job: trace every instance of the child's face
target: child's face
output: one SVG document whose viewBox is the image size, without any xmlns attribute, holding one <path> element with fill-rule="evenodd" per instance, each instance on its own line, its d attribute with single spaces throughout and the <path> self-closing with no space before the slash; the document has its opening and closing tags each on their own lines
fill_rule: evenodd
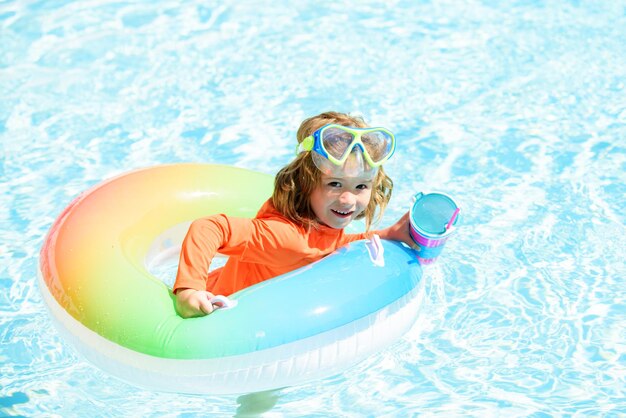
<svg viewBox="0 0 626 418">
<path fill-rule="evenodd" d="M 321 179 L 321 184 L 315 188 L 311 196 L 311 206 L 319 222 L 333 228 L 340 229 L 344 228 L 361 213 L 363 212 L 369 203 L 372 191 L 372 180 L 366 177 L 335 177 L 331 175 L 322 174 Z"/>
</svg>

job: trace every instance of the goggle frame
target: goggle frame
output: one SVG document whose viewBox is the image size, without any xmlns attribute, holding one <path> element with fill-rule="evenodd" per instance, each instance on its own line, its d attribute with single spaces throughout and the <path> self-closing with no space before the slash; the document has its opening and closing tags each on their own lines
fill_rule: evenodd
<svg viewBox="0 0 626 418">
<path fill-rule="evenodd" d="M 297 145 L 296 154 L 305 151 L 314 151 L 326 158 L 335 165 L 342 166 L 348 158 L 355 146 L 359 146 L 366 161 L 372 168 L 377 168 L 383 165 L 394 154 L 396 146 L 395 135 L 387 129 L 381 127 L 361 128 L 356 128 L 335 124 L 328 124 L 319 128 L 311 135 L 305 138 L 301 143 Z M 322 139 L 324 131 L 330 128 L 336 128 L 352 135 L 353 139 L 347 147 L 342 158 L 338 159 L 325 150 Z M 387 135 L 391 140 L 391 149 L 389 153 L 379 161 L 375 162 L 371 157 L 362 140 L 362 136 L 374 132 L 381 132 Z"/>
</svg>

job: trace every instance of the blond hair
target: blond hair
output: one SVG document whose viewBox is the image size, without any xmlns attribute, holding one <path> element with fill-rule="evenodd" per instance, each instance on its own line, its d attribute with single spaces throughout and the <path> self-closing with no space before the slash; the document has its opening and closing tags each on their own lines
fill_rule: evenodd
<svg viewBox="0 0 626 418">
<path fill-rule="evenodd" d="M 276 176 L 272 202 L 276 209 L 288 219 L 306 228 L 317 227 L 318 223 L 310 202 L 310 197 L 316 187 L 321 184 L 321 173 L 314 164 L 310 155 L 311 151 L 301 153 L 290 163 L 279 171 Z M 368 230 L 373 223 L 381 218 L 390 199 L 393 187 L 393 182 L 386 174 L 381 165 L 372 183 L 372 192 L 370 201 L 365 210 L 355 218 L 365 220 L 365 225 Z M 299 144 L 307 137 L 323 126 L 331 123 L 351 127 L 364 128 L 368 127 L 365 121 L 360 117 L 337 112 L 327 112 L 304 120 L 297 131 L 297 140 Z"/>
</svg>

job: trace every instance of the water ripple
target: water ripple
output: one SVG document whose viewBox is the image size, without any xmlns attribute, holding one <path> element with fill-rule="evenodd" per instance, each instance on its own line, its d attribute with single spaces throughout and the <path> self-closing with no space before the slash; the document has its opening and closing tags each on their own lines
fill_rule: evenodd
<svg viewBox="0 0 626 418">
<path fill-rule="evenodd" d="M 427 296 L 416 326 L 401 341 L 341 375 L 257 397 L 258 406 L 278 401 L 268 416 L 619 416 L 625 412 L 626 297 L 623 289 L 626 210 L 626 82 L 624 1 L 594 2 L 392 1 L 384 6 L 368 1 L 279 4 L 247 0 L 236 2 L 108 2 L 90 1 L 6 1 L 0 4 L 0 290 L 0 412 L 12 415 L 181 416 L 234 414 L 248 398 L 159 394 L 133 388 L 86 363 L 53 329 L 35 284 L 40 243 L 57 215 L 81 192 L 104 179 L 135 168 L 181 161 L 218 162 L 273 173 L 292 158 L 294 133 L 301 119 L 328 109 L 362 112 L 372 124 L 389 126 L 398 136 L 398 151 L 387 168 L 395 182 L 394 197 L 383 221 L 389 224 L 404 212 L 416 191 L 443 190 L 454 196 L 462 205 L 462 229 L 448 242 L 438 264 L 426 270 Z M 156 273 L 170 277 L 173 264 Z"/>
</svg>

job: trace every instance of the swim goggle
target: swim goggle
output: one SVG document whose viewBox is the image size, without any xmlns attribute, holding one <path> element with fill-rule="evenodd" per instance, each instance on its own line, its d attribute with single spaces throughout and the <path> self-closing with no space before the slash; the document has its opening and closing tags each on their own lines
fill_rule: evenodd
<svg viewBox="0 0 626 418">
<path fill-rule="evenodd" d="M 371 168 L 378 168 L 392 156 L 395 150 L 395 136 L 385 128 L 355 128 L 334 124 L 328 124 L 315 131 L 312 135 L 307 137 L 298 145 L 296 153 L 312 150 L 337 166 L 343 166 L 355 147 L 359 147 L 365 160 Z"/>
</svg>

